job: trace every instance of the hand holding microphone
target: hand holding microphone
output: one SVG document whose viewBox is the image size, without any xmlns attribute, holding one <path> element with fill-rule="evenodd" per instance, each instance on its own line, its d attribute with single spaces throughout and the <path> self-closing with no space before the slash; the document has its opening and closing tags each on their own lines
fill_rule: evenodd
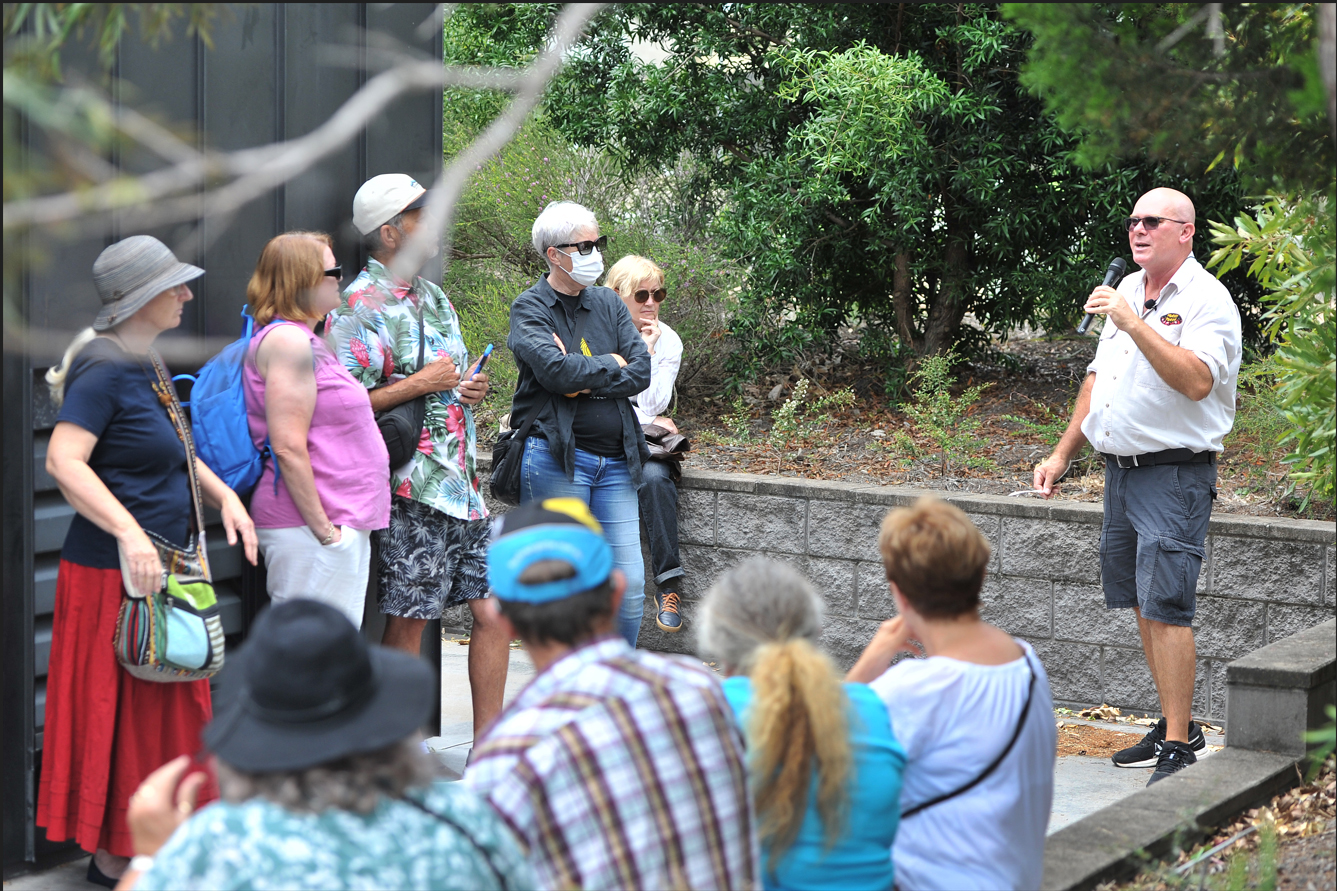
<svg viewBox="0 0 1337 891">
<path fill-rule="evenodd" d="M 1109 265 L 1103 282 L 1100 287 L 1111 287 L 1124 275 L 1127 265 L 1122 257 L 1115 257 Z M 1088 312 L 1076 330 L 1078 334 L 1086 334 L 1095 318 L 1095 313 Z"/>
</svg>

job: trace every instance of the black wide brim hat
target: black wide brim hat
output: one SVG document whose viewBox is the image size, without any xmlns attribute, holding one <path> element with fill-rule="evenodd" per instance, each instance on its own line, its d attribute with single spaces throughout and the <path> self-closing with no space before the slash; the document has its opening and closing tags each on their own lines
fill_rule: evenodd
<svg viewBox="0 0 1337 891">
<path fill-rule="evenodd" d="M 231 653 L 221 678 L 222 710 L 202 733 L 206 747 L 233 768 L 252 773 L 303 770 L 346 757 L 382 749 L 405 738 L 423 726 L 431 713 L 436 687 L 428 665 L 420 659 L 384 647 L 368 645 L 342 614 L 321 602 L 296 600 L 272 606 L 258 618 L 250 639 L 234 657 Z"/>
</svg>

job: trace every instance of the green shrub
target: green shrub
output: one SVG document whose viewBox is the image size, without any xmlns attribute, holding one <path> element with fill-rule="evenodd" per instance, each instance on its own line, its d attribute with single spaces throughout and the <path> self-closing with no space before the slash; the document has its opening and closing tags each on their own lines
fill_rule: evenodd
<svg viewBox="0 0 1337 891">
<path fill-rule="evenodd" d="M 1314 497 L 1331 504 L 1337 491 L 1337 308 L 1334 303 L 1336 245 L 1331 202 L 1326 196 L 1312 195 L 1294 198 L 1272 194 L 1249 215 L 1236 216 L 1233 227 L 1211 222 L 1212 240 L 1218 247 L 1207 264 L 1221 275 L 1241 265 L 1247 256 L 1254 258 L 1247 271 L 1265 287 L 1268 308 L 1266 333 L 1278 346 L 1268 365 L 1275 374 L 1278 406 L 1287 423 L 1278 443 L 1291 446 L 1286 458 L 1293 487 L 1308 486 L 1301 511 Z"/>
<path fill-rule="evenodd" d="M 950 370 L 958 358 L 953 351 L 925 358 L 910 379 L 916 384 L 913 402 L 905 406 L 904 412 L 918 434 L 931 440 L 939 452 L 940 476 L 945 477 L 950 463 L 975 468 L 991 468 L 994 462 L 978 453 L 983 443 L 972 435 L 981 423 L 968 416 L 987 384 L 967 388 L 959 397 L 953 397 L 949 389 L 957 380 Z"/>
</svg>

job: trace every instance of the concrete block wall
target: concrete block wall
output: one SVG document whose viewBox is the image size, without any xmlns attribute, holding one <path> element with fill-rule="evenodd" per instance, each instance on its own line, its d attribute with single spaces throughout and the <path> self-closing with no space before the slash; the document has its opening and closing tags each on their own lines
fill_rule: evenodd
<svg viewBox="0 0 1337 891">
<path fill-rule="evenodd" d="M 655 627 L 649 597 L 640 642 L 644 648 L 692 653 L 692 616 L 698 601 L 716 575 L 747 555 L 764 554 L 792 562 L 812 579 L 827 600 L 824 646 L 844 666 L 851 665 L 880 622 L 894 614 L 876 545 L 880 521 L 890 508 L 911 503 L 926 492 L 919 490 L 688 470 L 680 488 L 680 549 L 687 576 L 682 590 L 687 631 L 668 635 Z M 1044 662 L 1057 701 L 1077 705 L 1105 703 L 1128 709 L 1159 711 L 1156 693 L 1141 650 L 1133 612 L 1104 609 L 1098 555 L 1102 510 L 1098 504 L 936 493 L 963 509 L 987 537 L 993 550 L 983 597 L 985 618 L 1031 643 Z M 1212 519 L 1199 586 L 1195 629 L 1199 661 L 1194 709 L 1196 715 L 1224 720 L 1227 663 L 1262 646 L 1331 619 L 1335 614 L 1334 561 L 1337 526 L 1313 521 L 1219 516 Z"/>
</svg>

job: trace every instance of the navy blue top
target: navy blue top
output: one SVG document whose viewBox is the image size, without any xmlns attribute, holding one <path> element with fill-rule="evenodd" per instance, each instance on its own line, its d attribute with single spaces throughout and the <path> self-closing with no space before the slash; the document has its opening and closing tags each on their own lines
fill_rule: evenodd
<svg viewBox="0 0 1337 891">
<path fill-rule="evenodd" d="M 849 700 L 849 727 L 854 761 L 849 780 L 849 811 L 844 831 L 831 849 L 826 848 L 824 827 L 817 809 L 818 776 L 813 772 L 804 819 L 793 846 L 780 858 L 774 871 L 769 870 L 769 850 L 762 847 L 763 885 L 766 891 L 789 889 L 891 889 L 894 877 L 891 849 L 899 822 L 899 800 L 906 757 L 902 746 L 896 739 L 884 704 L 867 685 L 847 682 L 843 686 Z M 742 675 L 725 679 L 722 687 L 745 735 L 753 692 L 751 679 Z"/>
<path fill-rule="evenodd" d="M 156 378 L 148 359 L 129 355 L 110 339 L 96 337 L 72 361 L 65 384 L 65 397 L 56 421 L 73 423 L 99 437 L 89 459 L 89 466 L 142 527 L 184 547 L 189 535 L 189 520 L 192 511 L 184 447 L 151 385 Z M 68 530 L 61 554 L 63 560 L 92 568 L 114 569 L 120 566 L 116 540 L 82 515 L 76 515 Z"/>
</svg>

